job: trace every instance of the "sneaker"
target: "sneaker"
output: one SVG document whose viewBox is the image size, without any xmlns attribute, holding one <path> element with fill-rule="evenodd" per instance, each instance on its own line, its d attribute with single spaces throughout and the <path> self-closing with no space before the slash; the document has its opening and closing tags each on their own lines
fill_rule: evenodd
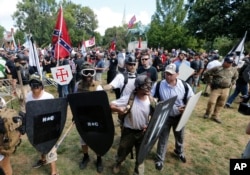
<svg viewBox="0 0 250 175">
<path fill-rule="evenodd" d="M 163 170 L 163 166 L 162 163 L 158 162 L 156 163 L 155 164 L 155 169 L 159 171 L 162 171 Z"/>
<path fill-rule="evenodd" d="M 116 163 L 113 168 L 113 173 L 116 174 L 120 172 L 121 165 L 122 164 Z"/>
<path fill-rule="evenodd" d="M 224 108 L 228 109 L 232 109 L 233 108 L 229 105 L 231 104 L 225 104 Z"/>
<path fill-rule="evenodd" d="M 179 155 L 179 159 L 184 163 L 186 163 L 186 159 L 184 155 L 180 154 L 182 155 Z"/>
<path fill-rule="evenodd" d="M 89 156 L 84 156 L 82 160 L 79 165 L 80 169 L 85 169 L 86 168 L 89 161 L 90 161 Z"/>
<path fill-rule="evenodd" d="M 38 168 L 46 164 L 46 160 L 41 160 L 41 159 L 37 161 L 32 167 L 34 168 Z"/>
<path fill-rule="evenodd" d="M 174 152 L 179 158 L 183 163 L 186 163 L 186 159 L 183 153 L 181 153 L 181 154 L 176 151 L 178 150 L 174 150 Z"/>
<path fill-rule="evenodd" d="M 208 114 L 204 114 L 203 118 L 206 119 L 210 118 L 209 117 L 209 115 Z"/>
<path fill-rule="evenodd" d="M 102 160 L 100 159 L 101 160 L 97 160 L 96 164 L 96 168 L 98 173 L 102 173 L 103 169 Z"/>
</svg>

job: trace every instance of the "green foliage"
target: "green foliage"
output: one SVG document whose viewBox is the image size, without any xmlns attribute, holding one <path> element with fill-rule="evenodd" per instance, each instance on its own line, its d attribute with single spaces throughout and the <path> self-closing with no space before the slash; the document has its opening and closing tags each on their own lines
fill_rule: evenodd
<svg viewBox="0 0 250 175">
<path fill-rule="evenodd" d="M 39 0 L 35 1 L 24 1 L 18 2 L 17 7 L 17 11 L 14 12 L 13 17 L 16 22 L 17 26 L 20 31 L 28 33 L 32 33 L 34 39 L 38 44 L 39 46 L 44 45 L 48 45 L 51 41 L 53 30 L 56 22 L 59 6 L 55 0 Z M 63 9 L 63 13 L 71 39 L 73 46 L 77 46 L 83 39 L 87 39 L 94 35 L 94 31 L 98 25 L 97 18 L 93 11 L 88 7 L 83 7 L 79 5 L 64 0 L 62 3 Z"/>
<path fill-rule="evenodd" d="M 189 30 L 191 34 L 199 38 L 202 38 L 212 42 L 216 37 L 224 36 L 233 37 L 237 38 L 242 37 L 242 33 L 244 33 L 248 28 L 249 30 L 250 22 L 246 17 L 249 16 L 250 2 L 242 0 L 225 1 L 209 0 L 196 0 L 194 4 L 193 0 L 189 2 L 190 8 L 187 23 L 186 21 L 186 26 Z"/>
<path fill-rule="evenodd" d="M 116 49 L 118 50 L 122 50 L 123 48 L 127 48 L 128 38 L 124 36 L 126 36 L 126 31 L 124 27 L 113 27 L 111 28 L 106 29 L 105 34 L 105 36 L 103 38 L 103 47 L 107 49 L 109 49 L 111 43 L 113 39 L 116 39 Z"/>
</svg>

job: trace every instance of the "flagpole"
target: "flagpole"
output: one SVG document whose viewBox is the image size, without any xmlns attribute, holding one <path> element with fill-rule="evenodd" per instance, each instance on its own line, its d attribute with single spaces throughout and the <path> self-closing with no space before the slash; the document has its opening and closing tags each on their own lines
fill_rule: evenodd
<svg viewBox="0 0 250 175">
<path fill-rule="evenodd" d="M 59 46 L 60 38 L 62 31 L 62 24 L 63 20 L 62 22 L 63 14 L 63 10 L 61 5 L 60 8 L 61 12 L 60 21 L 60 28 L 58 37 L 57 46 L 57 65 L 59 65 L 59 49 L 60 51 Z"/>
</svg>

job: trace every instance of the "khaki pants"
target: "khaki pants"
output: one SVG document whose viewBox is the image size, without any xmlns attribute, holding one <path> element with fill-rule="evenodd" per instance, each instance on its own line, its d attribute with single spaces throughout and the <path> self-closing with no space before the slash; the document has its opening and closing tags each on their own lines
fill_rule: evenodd
<svg viewBox="0 0 250 175">
<path fill-rule="evenodd" d="M 5 156 L 3 160 L 1 161 L 0 162 L 0 166 L 3 170 L 5 174 L 6 175 L 12 175 L 12 169 L 10 161 L 10 156 Z"/>
<path fill-rule="evenodd" d="M 228 97 L 230 88 L 226 88 L 222 89 L 223 88 L 219 88 L 217 89 L 211 90 L 211 92 L 209 100 L 207 105 L 206 114 L 208 115 L 212 114 L 212 118 L 218 118 L 219 115 L 221 110 L 224 106 Z"/>
<path fill-rule="evenodd" d="M 28 92 L 31 91 L 30 86 L 28 85 L 23 85 L 23 91 L 25 92 L 22 92 L 22 87 L 19 85 L 17 85 L 16 89 L 16 93 L 18 100 L 19 98 L 20 110 L 23 112 L 27 111 L 25 109 L 25 103 L 26 97 Z"/>
</svg>

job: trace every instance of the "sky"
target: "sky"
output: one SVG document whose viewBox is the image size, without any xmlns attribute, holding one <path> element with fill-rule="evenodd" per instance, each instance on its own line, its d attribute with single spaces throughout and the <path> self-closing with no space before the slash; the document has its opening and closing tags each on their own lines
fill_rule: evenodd
<svg viewBox="0 0 250 175">
<path fill-rule="evenodd" d="M 98 22 L 98 27 L 96 31 L 101 33 L 103 36 L 106 29 L 112 27 L 117 26 L 117 27 L 122 25 L 122 21 L 124 14 L 124 8 L 125 10 L 125 19 L 127 24 L 134 14 L 136 17 L 136 22 L 141 21 L 145 25 L 149 24 L 151 20 L 151 17 L 154 13 L 156 9 L 156 0 L 71 0 L 73 3 L 82 5 L 83 6 L 87 6 L 91 8 L 97 16 Z M 16 5 L 19 0 L 0 0 L 0 8 L 1 6 L 0 15 L 0 25 L 4 27 L 8 32 L 13 27 L 14 23 L 11 16 L 16 10 Z M 56 1 L 59 2 L 59 0 Z"/>
</svg>

